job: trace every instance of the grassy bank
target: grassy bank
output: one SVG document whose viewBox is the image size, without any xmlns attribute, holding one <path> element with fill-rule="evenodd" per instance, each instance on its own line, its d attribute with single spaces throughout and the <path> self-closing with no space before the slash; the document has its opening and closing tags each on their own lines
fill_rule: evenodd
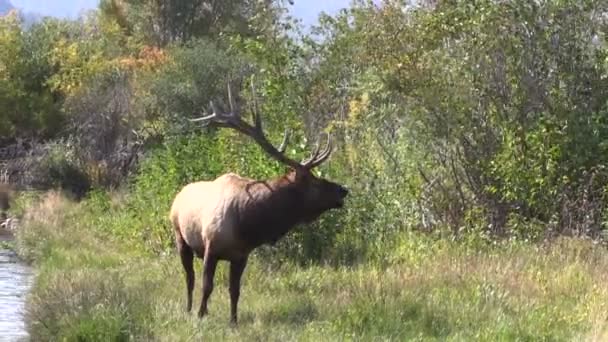
<svg viewBox="0 0 608 342">
<path fill-rule="evenodd" d="M 453 243 L 432 241 L 414 234 L 404 237 L 395 249 L 388 251 L 387 263 L 372 262 L 342 267 L 317 266 L 301 267 L 288 263 L 266 263 L 262 257 L 255 256 L 246 270 L 240 309 L 240 326 L 233 330 L 228 324 L 227 265 L 219 264 L 216 288 L 211 300 L 210 315 L 202 321 L 183 311 L 185 289 L 181 265 L 175 255 L 154 256 L 106 233 L 104 229 L 91 225 L 89 218 L 96 213 L 85 203 L 75 204 L 58 194 L 49 194 L 26 207 L 23 225 L 18 233 L 17 248 L 21 255 L 37 266 L 37 277 L 27 304 L 28 327 L 33 341 L 59 340 L 64 341 L 194 341 L 292 341 L 382 340 L 493 341 L 529 340 L 536 341 L 603 340 L 608 337 L 606 319 L 608 308 L 608 252 L 587 241 L 563 238 L 550 246 L 508 245 L 489 248 L 481 252 Z M 195 300 L 200 300 L 200 273 L 197 273 Z"/>
</svg>

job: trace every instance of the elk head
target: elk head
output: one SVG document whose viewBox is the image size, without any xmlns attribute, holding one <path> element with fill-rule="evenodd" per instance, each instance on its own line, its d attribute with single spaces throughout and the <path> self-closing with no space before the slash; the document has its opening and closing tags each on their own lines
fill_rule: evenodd
<svg viewBox="0 0 608 342">
<path fill-rule="evenodd" d="M 310 157 L 300 162 L 286 156 L 285 151 L 289 138 L 289 130 L 285 130 L 282 142 L 277 149 L 267 138 L 263 131 L 262 119 L 258 113 L 254 95 L 254 104 L 251 110 L 253 125 L 243 120 L 236 106 L 229 85 L 228 88 L 228 95 L 230 111 L 226 113 L 219 110 L 212 100 L 210 106 L 212 113 L 199 118 L 191 119 L 192 122 L 201 122 L 206 125 L 211 124 L 217 127 L 225 127 L 233 129 L 251 138 L 272 158 L 289 167 L 290 170 L 283 179 L 289 183 L 287 187 L 293 197 L 301 204 L 307 207 L 310 211 L 304 221 L 313 220 L 326 210 L 341 208 L 348 193 L 347 189 L 341 185 L 314 175 L 313 170 L 327 160 L 333 151 L 333 147 L 330 134 L 326 134 L 326 144 L 322 151 L 318 140 L 315 148 Z M 255 88 L 252 81 L 252 93 L 255 94 Z"/>
</svg>

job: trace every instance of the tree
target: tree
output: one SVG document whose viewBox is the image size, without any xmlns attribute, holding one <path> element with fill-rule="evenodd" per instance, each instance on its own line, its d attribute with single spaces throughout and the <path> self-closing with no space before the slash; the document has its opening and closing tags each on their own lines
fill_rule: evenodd
<svg viewBox="0 0 608 342">
<path fill-rule="evenodd" d="M 58 133 L 64 118 L 60 110 L 61 102 L 61 95 L 49 86 L 48 80 L 57 69 L 49 56 L 54 42 L 62 36 L 65 28 L 61 22 L 49 19 L 33 25 L 30 29 L 24 30 L 17 13 L 13 13 L 0 19 L 0 106 L 4 109 L 0 113 L 0 135 L 4 141 L 0 143 L 10 141 L 17 137 L 51 137 Z"/>
<path fill-rule="evenodd" d="M 272 10 L 275 1 L 269 0 L 260 1 L 252 0 L 227 0 L 223 1 L 211 0 L 171 0 L 167 1 L 155 0 L 103 0 L 100 5 L 103 15 L 116 21 L 128 35 L 136 36 L 141 41 L 163 47 L 170 43 L 179 42 L 186 42 L 193 38 L 210 37 L 217 37 L 223 33 L 236 33 L 246 35 L 252 35 L 256 33 L 249 25 L 249 20 L 258 13 Z"/>
<path fill-rule="evenodd" d="M 371 146 L 379 146 L 380 160 L 357 162 L 358 170 L 370 169 L 369 176 L 382 174 L 379 168 L 384 159 L 398 174 L 386 177 L 388 188 L 377 192 L 383 196 L 400 183 L 412 196 L 386 206 L 406 207 L 430 227 L 446 226 L 458 235 L 465 227 L 477 227 L 498 235 L 508 234 L 510 222 L 537 220 L 556 231 L 567 230 L 595 234 L 601 229 L 605 205 L 602 188 L 606 186 L 605 163 L 607 131 L 606 54 L 604 39 L 605 20 L 601 14 L 608 10 L 606 1 L 547 1 L 543 2 L 478 0 L 474 1 L 432 1 L 420 6 L 410 6 L 404 1 L 385 2 L 380 6 L 363 2 L 334 18 L 325 18 L 322 24 L 323 43 L 314 46 L 321 55 L 314 69 L 318 74 L 313 86 L 321 90 L 317 99 L 326 106 L 347 109 L 346 122 L 353 130 L 347 133 L 361 141 L 369 159 Z M 584 210 L 593 212 L 584 218 Z"/>
</svg>

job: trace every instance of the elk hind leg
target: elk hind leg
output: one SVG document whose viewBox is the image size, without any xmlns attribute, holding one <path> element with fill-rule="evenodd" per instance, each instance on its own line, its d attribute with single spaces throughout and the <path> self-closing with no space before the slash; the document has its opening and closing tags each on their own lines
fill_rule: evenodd
<svg viewBox="0 0 608 342">
<path fill-rule="evenodd" d="M 187 299 L 186 308 L 186 312 L 190 311 L 192 307 L 192 301 L 195 278 L 195 274 L 193 264 L 194 255 L 191 247 L 187 245 L 179 231 L 176 231 L 176 243 L 177 247 L 185 273 L 186 285 L 186 295 Z"/>
<path fill-rule="evenodd" d="M 203 263 L 203 283 L 202 290 L 203 294 L 200 309 L 197 315 L 201 318 L 205 316 L 208 312 L 208 301 L 211 294 L 213 290 L 214 284 L 214 276 L 218 260 L 211 252 L 210 254 L 208 246 L 206 247 Z"/>
</svg>

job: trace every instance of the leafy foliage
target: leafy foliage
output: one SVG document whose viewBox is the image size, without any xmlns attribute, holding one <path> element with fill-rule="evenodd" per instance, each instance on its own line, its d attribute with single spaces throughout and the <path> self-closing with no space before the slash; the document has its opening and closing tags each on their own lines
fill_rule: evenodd
<svg viewBox="0 0 608 342">
<path fill-rule="evenodd" d="M 22 24 L 16 12 L 12 12 L 0 18 L 0 63 L 0 105 L 3 109 L 0 115 L 0 141 L 6 142 L 18 137 L 26 137 L 32 135 L 47 137 L 52 136 L 58 132 L 61 128 L 64 118 L 60 111 L 59 96 L 46 82 L 51 76 L 55 69 L 50 57 L 50 49 L 57 35 L 61 34 L 62 28 L 60 24 L 52 20 L 47 20 L 35 25 L 23 35 L 21 28 Z"/>
<path fill-rule="evenodd" d="M 312 34 L 303 34 L 281 1 L 227 1 L 214 8 L 209 1 L 164 2 L 152 1 L 103 1 L 98 12 L 74 21 L 47 19 L 26 29 L 14 14 L 0 20 L 0 92 L 2 144 L 30 135 L 45 141 L 70 141 L 70 168 L 60 167 L 48 184 L 60 184 L 73 171 L 98 191 L 90 196 L 96 206 L 104 201 L 103 189 L 125 185 L 129 190 L 127 212 L 102 225 L 113 234 L 131 237 L 157 252 L 170 248 L 172 239 L 165 216 L 173 196 L 187 182 L 212 178 L 229 171 L 255 178 L 277 177 L 283 170 L 267 159 L 252 143 L 228 132 L 193 128 L 186 120 L 205 111 L 210 100 L 224 102 L 228 82 L 245 113 L 257 102 L 273 141 L 288 127 L 293 133 L 291 156 L 303 156 L 321 132 L 332 132 L 337 147 L 331 161 L 320 173 L 353 189 L 347 208 L 295 233 L 275 250 L 263 250 L 260 254 L 306 262 L 314 261 L 349 262 L 367 258 L 387 259 L 385 250 L 393 248 L 407 231 L 418 230 L 439 237 L 462 239 L 479 248 L 503 238 L 539 241 L 562 233 L 602 238 L 605 229 L 606 209 L 608 116 L 606 82 L 605 3 L 599 0 L 542 2 L 477 0 L 472 1 L 426 1 L 410 7 L 405 1 L 374 2 L 358 1 L 335 16 L 322 15 Z M 255 93 L 248 86 L 253 79 L 257 86 Z"/>
<path fill-rule="evenodd" d="M 100 5 L 101 12 L 107 19 L 116 22 L 126 34 L 142 41 L 150 42 L 156 46 L 165 46 L 172 43 L 184 43 L 197 38 L 208 37 L 217 37 L 223 34 L 236 34 L 253 35 L 260 32 L 250 25 L 249 21 L 255 17 L 257 13 L 269 11 L 273 9 L 275 1 L 232 0 L 222 1 L 199 0 L 185 1 L 174 0 L 168 1 L 149 0 L 145 1 L 125 0 L 103 0 Z"/>
</svg>

